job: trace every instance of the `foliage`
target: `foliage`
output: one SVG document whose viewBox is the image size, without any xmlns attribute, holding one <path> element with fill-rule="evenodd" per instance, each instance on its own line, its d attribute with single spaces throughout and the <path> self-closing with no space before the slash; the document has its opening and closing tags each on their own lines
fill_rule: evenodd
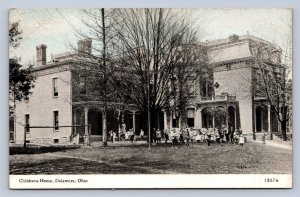
<svg viewBox="0 0 300 197">
<path fill-rule="evenodd" d="M 9 42 L 10 46 L 14 47 L 14 48 L 18 47 L 20 43 L 19 43 L 22 38 L 22 32 L 19 28 L 19 22 L 13 22 L 15 23 L 11 23 L 9 27 Z"/>
<path fill-rule="evenodd" d="M 17 59 L 10 59 L 9 62 L 9 91 L 10 95 L 12 95 L 16 101 L 21 101 L 24 99 L 28 99 L 30 94 L 31 94 L 30 89 L 35 87 L 34 86 L 33 82 L 34 84 L 35 77 L 31 74 L 30 73 L 30 68 L 32 67 L 26 68 L 22 68 L 22 66 Z"/>
</svg>

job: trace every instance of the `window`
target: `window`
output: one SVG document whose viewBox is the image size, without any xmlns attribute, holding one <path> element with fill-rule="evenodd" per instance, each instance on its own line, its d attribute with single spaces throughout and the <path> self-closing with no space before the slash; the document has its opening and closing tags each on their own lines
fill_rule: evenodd
<svg viewBox="0 0 300 197">
<path fill-rule="evenodd" d="M 231 69 L 231 64 L 227 64 L 225 65 L 228 72 L 229 69 L 230 71 Z"/>
<path fill-rule="evenodd" d="M 86 94 L 86 77 L 84 76 L 80 76 L 79 82 L 80 86 L 80 94 Z"/>
<path fill-rule="evenodd" d="M 177 128 L 178 127 L 177 124 L 177 119 L 172 119 L 172 126 L 173 128 Z"/>
<path fill-rule="evenodd" d="M 25 127 L 26 133 L 29 133 L 30 131 L 30 127 L 29 129 L 30 125 L 30 120 L 29 122 L 30 118 L 30 115 L 29 114 L 25 114 Z"/>
<path fill-rule="evenodd" d="M 58 97 L 58 78 L 53 78 L 53 95 L 54 97 Z"/>
<path fill-rule="evenodd" d="M 54 130 L 58 130 L 59 128 L 59 116 L 58 118 L 59 114 L 58 111 L 53 111 L 53 116 Z"/>
<path fill-rule="evenodd" d="M 178 118 L 176 117 L 179 117 L 175 115 L 177 115 L 177 112 L 172 112 L 172 118 L 171 116 L 172 120 L 172 127 L 174 128 L 178 128 L 178 127 L 179 121 L 178 123 Z"/>
<path fill-rule="evenodd" d="M 194 118 L 187 118 L 187 124 L 189 128 L 193 128 L 194 126 Z"/>
<path fill-rule="evenodd" d="M 194 109 L 188 109 L 187 112 L 187 123 L 188 127 L 194 127 L 194 123 L 195 111 Z"/>
</svg>

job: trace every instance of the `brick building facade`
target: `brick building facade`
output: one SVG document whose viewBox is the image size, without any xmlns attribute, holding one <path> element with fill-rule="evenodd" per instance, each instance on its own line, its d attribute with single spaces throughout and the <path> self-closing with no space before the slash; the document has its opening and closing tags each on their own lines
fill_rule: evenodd
<svg viewBox="0 0 300 197">
<path fill-rule="evenodd" d="M 267 46 L 271 43 L 250 35 L 242 36 L 233 35 L 228 38 L 201 43 L 206 48 L 208 60 L 207 69 L 203 72 L 193 73 L 196 80 L 195 87 L 195 93 L 186 109 L 186 114 L 181 124 L 197 129 L 227 125 L 228 128 L 237 129 L 242 129 L 244 134 L 249 135 L 263 130 L 275 132 L 279 131 L 278 122 L 272 111 L 272 106 L 269 105 L 265 96 L 256 94 L 254 87 L 256 86 L 254 76 L 256 70 L 253 60 L 255 56 L 255 47 L 258 42 Z M 89 132 L 95 137 L 102 135 L 102 124 L 101 103 L 87 100 L 83 101 L 78 100 L 73 96 L 79 91 L 73 84 L 81 84 L 80 78 L 74 71 L 74 59 L 79 55 L 75 53 L 64 53 L 53 56 L 50 62 L 46 62 L 46 45 L 41 45 L 36 48 L 37 52 L 37 65 L 33 71 L 37 77 L 30 100 L 16 104 L 16 122 L 15 143 L 22 143 L 24 139 L 24 125 L 37 126 L 54 126 L 50 128 L 35 128 L 27 130 L 26 139 L 29 143 L 42 144 L 60 143 L 64 144 L 80 142 L 80 137 Z M 127 129 L 132 128 L 137 135 L 143 126 L 143 118 L 134 104 L 127 104 L 123 112 L 124 120 Z M 163 110 L 158 118 L 160 129 L 170 129 L 180 126 L 174 111 Z M 108 115 L 108 130 L 117 130 L 120 125 L 115 124 L 117 120 L 113 109 Z M 278 73 L 284 77 L 285 67 L 281 65 L 279 54 L 273 63 Z M 90 50 L 91 41 L 80 42 L 78 44 L 78 50 Z M 218 111 L 222 111 L 221 116 L 216 115 Z M 81 125 L 77 127 L 68 127 L 72 125 Z M 90 131 L 88 127 L 82 125 L 91 125 Z M 108 105 L 115 105 L 115 102 Z M 65 127 L 55 127 L 59 125 Z"/>
</svg>

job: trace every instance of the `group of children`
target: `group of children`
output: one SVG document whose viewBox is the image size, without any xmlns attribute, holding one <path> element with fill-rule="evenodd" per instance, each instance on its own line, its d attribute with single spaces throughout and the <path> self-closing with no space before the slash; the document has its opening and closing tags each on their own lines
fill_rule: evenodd
<svg viewBox="0 0 300 197">
<path fill-rule="evenodd" d="M 205 142 L 209 147 L 213 141 L 220 145 L 223 143 L 233 144 L 243 146 L 245 142 L 245 138 L 241 130 L 234 130 L 232 127 L 229 129 L 223 125 L 220 129 L 216 128 L 204 128 L 200 129 L 184 128 L 178 129 L 180 128 L 174 128 L 169 131 L 168 129 L 164 130 L 161 130 L 153 128 L 152 137 L 154 143 L 160 143 L 163 138 L 166 144 L 170 139 L 173 147 L 178 144 L 184 144 L 188 147 L 190 146 L 190 142 L 198 142 L 196 143 Z M 119 136 L 113 131 L 109 131 L 109 137 L 108 139 L 112 142 L 116 140 L 124 140 L 133 143 L 134 139 L 134 133 L 133 129 L 129 129 L 128 131 L 122 132 L 122 130 L 119 131 Z M 144 130 L 140 130 L 140 137 L 142 141 L 144 137 Z"/>
<path fill-rule="evenodd" d="M 118 136 L 116 132 L 111 130 L 111 131 L 108 132 L 108 137 L 109 141 L 113 143 L 113 142 L 118 140 L 119 141 L 124 140 L 130 142 L 132 142 L 133 144 L 134 138 L 134 133 L 133 129 L 129 129 L 128 131 L 122 132 L 120 129 Z"/>
<path fill-rule="evenodd" d="M 207 143 L 208 146 L 210 146 L 211 142 L 215 142 L 219 145 L 221 145 L 221 143 L 227 143 L 243 146 L 245 142 L 245 138 L 243 134 L 242 135 L 242 130 L 239 130 L 233 131 L 232 127 L 228 132 L 227 128 L 223 127 L 222 129 L 212 128 L 193 129 L 189 128 L 181 129 L 175 128 L 171 129 L 171 132 L 168 132 L 168 130 L 164 131 L 165 135 L 165 142 L 167 143 L 168 138 L 170 138 L 172 142 L 172 147 L 173 147 L 177 144 L 185 144 L 188 148 L 190 143 L 194 141 L 198 143 L 203 142 Z"/>
</svg>

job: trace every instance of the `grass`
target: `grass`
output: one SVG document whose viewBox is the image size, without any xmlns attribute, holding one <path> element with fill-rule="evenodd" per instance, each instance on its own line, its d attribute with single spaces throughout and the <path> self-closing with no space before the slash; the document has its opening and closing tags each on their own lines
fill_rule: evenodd
<svg viewBox="0 0 300 197">
<path fill-rule="evenodd" d="M 247 143 L 244 147 L 224 144 L 220 147 L 215 144 L 209 147 L 204 144 L 192 144 L 190 148 L 182 146 L 172 149 L 170 145 L 160 144 L 154 147 L 149 151 L 146 145 L 141 144 L 137 145 L 120 147 L 111 147 L 105 148 L 101 147 L 73 149 L 52 153 L 29 155 L 10 155 L 10 173 L 13 174 L 162 174 L 166 173 L 171 174 L 175 173 L 196 174 L 255 174 L 292 173 L 292 151 L 283 149 L 266 146 L 262 144 L 252 143 Z"/>
</svg>

